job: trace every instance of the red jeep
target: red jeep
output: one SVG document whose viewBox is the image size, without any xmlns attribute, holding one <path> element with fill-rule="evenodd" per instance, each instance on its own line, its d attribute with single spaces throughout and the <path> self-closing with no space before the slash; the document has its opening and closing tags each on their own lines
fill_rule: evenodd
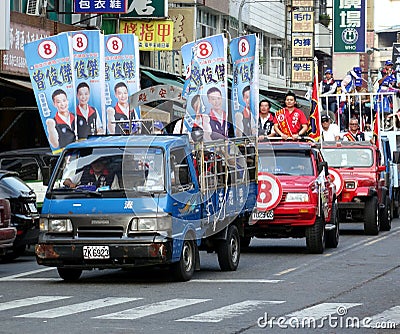
<svg viewBox="0 0 400 334">
<path fill-rule="evenodd" d="M 322 152 L 330 167 L 334 167 L 331 171 L 335 178 L 335 184 L 337 185 L 339 217 L 339 222 L 364 222 L 364 232 L 368 235 L 377 235 L 380 229 L 386 231 L 391 230 L 391 208 L 389 192 L 385 182 L 384 173 L 387 166 L 380 164 L 380 152 L 377 147 L 369 142 L 325 142 L 323 146 Z"/>
<path fill-rule="evenodd" d="M 265 238 L 285 238 L 289 237 L 300 238 L 305 237 L 308 251 L 312 253 L 323 253 L 325 247 L 337 247 L 339 240 L 339 227 L 337 217 L 336 191 L 333 179 L 328 173 L 328 167 L 319 149 L 317 144 L 305 142 L 272 142 L 259 144 L 259 160 L 258 193 L 257 204 L 249 223 L 245 228 L 245 234 L 243 240 L 243 246 L 248 246 L 252 237 Z"/>
</svg>

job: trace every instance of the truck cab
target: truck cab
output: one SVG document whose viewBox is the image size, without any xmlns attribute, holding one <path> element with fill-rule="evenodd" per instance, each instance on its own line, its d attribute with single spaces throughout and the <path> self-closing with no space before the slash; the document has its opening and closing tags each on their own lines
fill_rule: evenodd
<svg viewBox="0 0 400 334">
<path fill-rule="evenodd" d="M 240 252 L 240 236 L 243 232 L 243 224 L 249 217 L 255 202 L 256 194 L 254 151 L 247 152 L 244 140 L 229 142 L 222 140 L 207 145 L 201 142 L 192 145 L 187 135 L 142 135 L 138 136 L 104 136 L 70 144 L 61 155 L 51 179 L 45 198 L 41 215 L 39 243 L 36 248 L 37 263 L 57 267 L 59 275 L 66 280 L 76 280 L 81 276 L 82 270 L 131 267 L 155 265 L 169 265 L 175 278 L 182 281 L 190 280 L 195 269 L 199 269 L 199 249 L 217 253 L 221 270 L 236 270 L 239 262 Z M 92 164 L 101 158 L 106 166 L 102 182 L 94 181 Z M 253 163 L 248 172 L 248 160 Z M 73 179 L 74 187 L 68 186 Z"/>
</svg>

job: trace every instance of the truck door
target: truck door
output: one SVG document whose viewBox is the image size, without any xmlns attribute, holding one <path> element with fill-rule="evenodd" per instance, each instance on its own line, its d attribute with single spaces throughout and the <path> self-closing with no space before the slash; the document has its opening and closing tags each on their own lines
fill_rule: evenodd
<svg viewBox="0 0 400 334">
<path fill-rule="evenodd" d="M 187 156 L 185 150 L 181 148 L 171 150 L 169 166 L 171 190 L 169 195 L 170 207 L 173 218 L 173 221 L 177 221 L 180 223 L 190 222 L 194 224 L 199 224 L 200 220 L 200 196 L 198 186 L 195 180 L 196 176 L 193 164 L 191 158 Z"/>
</svg>

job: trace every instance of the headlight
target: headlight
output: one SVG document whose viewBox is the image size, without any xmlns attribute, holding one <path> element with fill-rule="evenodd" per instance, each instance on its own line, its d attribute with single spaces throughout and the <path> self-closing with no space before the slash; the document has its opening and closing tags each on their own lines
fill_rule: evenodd
<svg viewBox="0 0 400 334">
<path fill-rule="evenodd" d="M 168 215 L 165 216 L 156 218 L 138 217 L 132 219 L 131 224 L 131 231 L 155 231 L 168 230 L 172 228 L 172 217 Z"/>
<path fill-rule="evenodd" d="M 288 193 L 286 197 L 286 202 L 309 202 L 309 195 L 306 193 Z"/>
<path fill-rule="evenodd" d="M 40 231 L 48 231 L 48 219 L 46 218 L 40 218 L 40 224 L 39 222 Z"/>
<path fill-rule="evenodd" d="M 48 232 L 56 233 L 71 232 L 73 231 L 72 222 L 69 220 L 71 219 L 49 219 L 48 222 Z"/>
</svg>

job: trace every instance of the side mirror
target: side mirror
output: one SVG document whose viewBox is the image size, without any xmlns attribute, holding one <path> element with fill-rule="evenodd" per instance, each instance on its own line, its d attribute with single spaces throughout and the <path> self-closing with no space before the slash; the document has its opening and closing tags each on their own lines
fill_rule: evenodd
<svg viewBox="0 0 400 334">
<path fill-rule="evenodd" d="M 385 172 L 386 170 L 386 166 L 385 165 L 381 165 L 379 166 L 378 167 L 378 172 Z"/>
<path fill-rule="evenodd" d="M 329 175 L 328 166 L 327 162 L 325 161 L 318 163 L 318 174 L 320 174 L 324 169 L 325 171 L 325 176 L 327 177 Z"/>
<path fill-rule="evenodd" d="M 393 151 L 393 162 L 397 164 L 400 163 L 400 151 Z"/>
</svg>

